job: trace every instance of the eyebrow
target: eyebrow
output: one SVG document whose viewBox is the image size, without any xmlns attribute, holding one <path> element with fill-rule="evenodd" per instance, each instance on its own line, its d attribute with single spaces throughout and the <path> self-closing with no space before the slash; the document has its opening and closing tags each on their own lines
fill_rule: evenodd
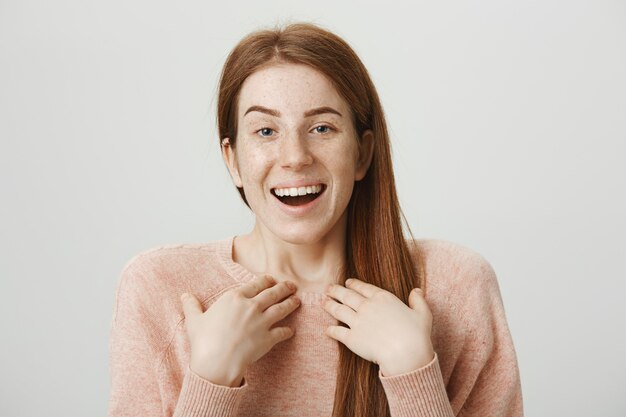
<svg viewBox="0 0 626 417">
<path fill-rule="evenodd" d="M 320 114 L 329 113 L 335 114 L 342 117 L 341 113 L 331 107 L 325 106 L 314 108 L 309 110 L 304 113 L 304 117 L 308 117 Z M 244 116 L 253 111 L 265 113 L 276 117 L 280 117 L 281 113 L 276 110 L 257 105 L 253 105 L 247 109 L 247 110 L 244 114 Z"/>
</svg>

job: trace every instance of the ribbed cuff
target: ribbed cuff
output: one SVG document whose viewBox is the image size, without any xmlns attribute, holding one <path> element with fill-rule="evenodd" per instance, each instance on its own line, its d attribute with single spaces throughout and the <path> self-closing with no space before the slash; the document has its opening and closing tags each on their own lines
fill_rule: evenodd
<svg viewBox="0 0 626 417">
<path fill-rule="evenodd" d="M 241 400 L 247 389 L 248 385 L 244 376 L 241 387 L 230 387 L 215 384 L 201 377 L 192 371 L 188 365 L 186 371 L 174 416 L 179 417 L 228 417 L 235 416 Z"/>
<path fill-rule="evenodd" d="M 422 416 L 427 417 L 448 417 L 453 415 L 438 361 L 436 351 L 433 360 L 423 367 L 404 374 L 385 377 L 379 369 L 379 376 L 387 397 L 392 417 Z"/>
</svg>

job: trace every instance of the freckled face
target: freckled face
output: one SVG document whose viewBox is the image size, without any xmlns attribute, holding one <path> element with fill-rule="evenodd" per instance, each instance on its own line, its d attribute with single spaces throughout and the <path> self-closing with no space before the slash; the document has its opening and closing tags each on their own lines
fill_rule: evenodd
<svg viewBox="0 0 626 417">
<path fill-rule="evenodd" d="M 345 212 L 352 193 L 354 182 L 363 178 L 369 165 L 369 154 L 359 150 L 349 106 L 325 75 L 309 66 L 297 64 L 277 64 L 257 71 L 246 79 L 240 91 L 238 109 L 238 134 L 234 148 L 224 147 L 224 156 L 235 184 L 243 188 L 248 202 L 261 226 L 286 242 L 295 243 L 317 243 L 338 227 L 345 227 Z M 294 189 L 302 194 L 302 186 L 311 196 L 293 198 Z M 371 140 L 371 130 L 364 134 L 364 140 Z"/>
</svg>

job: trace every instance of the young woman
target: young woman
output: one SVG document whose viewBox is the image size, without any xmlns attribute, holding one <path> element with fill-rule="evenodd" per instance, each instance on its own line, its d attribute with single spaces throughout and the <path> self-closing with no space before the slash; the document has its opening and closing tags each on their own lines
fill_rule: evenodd
<svg viewBox="0 0 626 417">
<path fill-rule="evenodd" d="M 317 26 L 303 23 L 252 33 L 239 42 L 226 61 L 220 81 L 218 115 L 220 142 L 224 160 L 242 199 L 255 214 L 256 224 L 250 233 L 210 243 L 171 245 L 143 251 L 128 262 L 119 278 L 110 341 L 111 392 L 108 416 L 417 416 L 522 416 L 522 398 L 516 357 L 494 271 L 480 254 L 450 241 L 405 239 L 394 181 L 387 128 L 379 98 L 365 67 L 343 39 Z"/>
</svg>

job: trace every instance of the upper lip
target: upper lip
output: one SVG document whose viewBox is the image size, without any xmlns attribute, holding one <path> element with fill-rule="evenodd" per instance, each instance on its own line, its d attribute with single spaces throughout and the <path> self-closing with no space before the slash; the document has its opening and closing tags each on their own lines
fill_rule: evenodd
<svg viewBox="0 0 626 417">
<path fill-rule="evenodd" d="M 282 188 L 296 188 L 310 186 L 318 185 L 319 184 L 324 185 L 323 181 L 315 180 L 290 180 L 292 181 L 287 181 L 279 183 L 274 185 L 271 189 Z"/>
</svg>

